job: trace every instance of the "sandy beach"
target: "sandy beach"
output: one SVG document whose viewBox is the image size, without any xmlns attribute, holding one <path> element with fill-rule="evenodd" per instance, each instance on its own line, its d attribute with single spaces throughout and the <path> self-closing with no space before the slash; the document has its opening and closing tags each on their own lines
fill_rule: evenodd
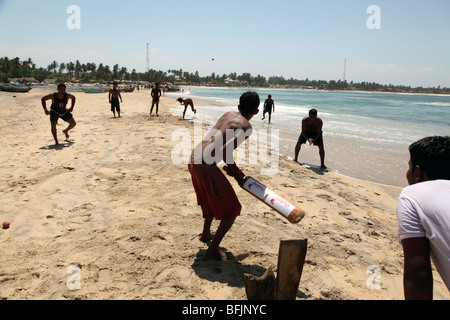
<svg viewBox="0 0 450 320">
<path fill-rule="evenodd" d="M 51 91 L 34 89 L 25 94 L 0 92 L 0 137 L 1 141 L 0 166 L 0 221 L 10 221 L 10 229 L 0 229 L 0 299 L 16 300 L 31 299 L 59 300 L 72 299 L 217 300 L 246 300 L 244 272 L 260 276 L 271 266 L 276 269 L 280 239 L 308 239 L 308 249 L 297 296 L 298 300 L 332 299 L 355 300 L 403 300 L 403 253 L 397 238 L 396 204 L 401 189 L 353 179 L 332 173 L 313 170 L 281 157 L 277 175 L 260 175 L 260 164 L 242 164 L 240 168 L 307 212 L 300 224 L 292 224 L 231 181 L 242 204 L 242 213 L 221 244 L 229 262 L 206 261 L 203 256 L 207 246 L 198 239 L 203 223 L 186 164 L 174 164 L 170 154 L 179 141 L 172 141 L 172 133 L 180 129 L 193 130 L 194 124 L 171 114 L 170 108 L 181 108 L 174 99 L 163 97 L 160 104 L 160 117 L 149 117 L 150 91 L 142 90 L 123 94 L 122 118 L 113 118 L 107 93 L 93 94 L 74 92 L 77 100 L 73 115 L 78 124 L 70 133 L 70 141 L 64 141 L 62 130 L 67 126 L 61 119 L 57 128 L 61 145 L 55 146 L 50 130 L 50 123 L 41 106 L 40 98 Z M 438 274 L 434 271 L 434 298 L 448 300 L 450 295 Z M 188 110 L 187 117 L 192 119 L 192 112 Z M 379 287 L 372 280 L 377 276 Z"/>
</svg>

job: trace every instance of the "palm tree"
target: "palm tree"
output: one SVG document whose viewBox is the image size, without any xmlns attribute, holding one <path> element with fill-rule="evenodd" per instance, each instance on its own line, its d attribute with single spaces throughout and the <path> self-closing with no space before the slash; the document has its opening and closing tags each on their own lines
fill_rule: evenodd
<svg viewBox="0 0 450 320">
<path fill-rule="evenodd" d="M 82 71 L 80 62 L 78 61 L 80 60 L 76 60 L 75 67 L 75 77 L 77 80 L 80 76 L 81 71 Z"/>
<path fill-rule="evenodd" d="M 61 63 L 59 67 L 59 73 L 61 73 L 62 74 L 66 68 L 66 64 L 65 63 Z"/>
<path fill-rule="evenodd" d="M 87 68 L 90 73 L 91 71 L 92 76 L 96 71 L 96 64 L 94 63 L 87 63 Z"/>
<path fill-rule="evenodd" d="M 75 69 L 75 66 L 73 62 L 68 62 L 70 63 L 66 64 L 66 67 L 68 71 L 70 77 L 72 77 L 74 73 Z"/>
<path fill-rule="evenodd" d="M 117 64 L 116 63 L 113 67 L 113 78 L 114 80 L 119 78 L 119 65 Z"/>
<path fill-rule="evenodd" d="M 56 69 L 57 69 L 59 65 L 58 62 L 54 61 L 47 67 L 48 72 L 49 71 L 52 71 L 53 69 L 53 73 L 56 73 Z"/>
<path fill-rule="evenodd" d="M 119 72 L 119 76 L 121 80 L 125 80 L 123 79 L 127 80 L 125 79 L 129 77 L 127 76 L 128 74 L 127 68 L 123 67 L 122 67 Z"/>
</svg>

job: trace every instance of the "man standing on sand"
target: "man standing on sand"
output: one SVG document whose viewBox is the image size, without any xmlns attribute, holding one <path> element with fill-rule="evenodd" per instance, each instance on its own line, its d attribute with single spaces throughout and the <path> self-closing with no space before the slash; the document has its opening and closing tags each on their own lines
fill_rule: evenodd
<svg viewBox="0 0 450 320">
<path fill-rule="evenodd" d="M 118 117 L 120 117 L 120 106 L 119 99 L 120 97 L 120 102 L 123 102 L 122 99 L 120 92 L 118 88 L 118 84 L 119 83 L 115 82 L 113 84 L 113 90 L 112 88 L 109 92 L 109 102 L 111 105 L 111 110 L 113 113 L 115 119 L 116 115 L 115 113 L 116 109 L 118 113 Z"/>
<path fill-rule="evenodd" d="M 76 122 L 74 119 L 72 114 L 76 100 L 74 96 L 66 92 L 66 84 L 59 84 L 57 87 L 57 92 L 55 93 L 44 96 L 41 100 L 42 105 L 46 115 L 50 115 L 51 129 L 52 134 L 56 145 L 60 144 L 59 143 L 57 137 L 57 131 L 56 127 L 59 119 L 60 118 L 69 123 L 68 127 L 63 131 L 67 141 L 69 138 L 69 131 L 76 126 Z M 52 104 L 49 111 L 46 106 L 46 100 L 52 100 Z M 71 104 L 71 108 L 67 110 L 66 107 L 69 98 L 72 100 Z"/>
<path fill-rule="evenodd" d="M 186 99 L 178 98 L 177 100 L 180 104 L 184 104 L 183 119 L 183 120 L 185 119 L 185 115 L 187 108 L 188 104 L 190 106 L 195 115 L 196 113 L 196 109 L 194 108 L 194 104 L 192 100 L 193 99 L 188 98 Z"/>
<path fill-rule="evenodd" d="M 263 112 L 263 116 L 262 120 L 266 119 L 265 118 L 265 113 L 268 113 L 269 115 L 269 123 L 271 122 L 271 118 L 272 110 L 274 113 L 275 105 L 274 107 L 274 102 L 271 97 L 271 95 L 268 95 L 268 98 L 265 100 Z"/>
<path fill-rule="evenodd" d="M 227 261 L 224 253 L 219 251 L 219 245 L 226 234 L 230 229 L 241 210 L 241 205 L 231 184 L 216 164 L 223 160 L 227 164 L 224 169 L 228 175 L 233 176 L 239 184 L 243 183 L 245 176 L 235 163 L 233 157 L 233 152 L 251 133 L 252 127 L 249 121 L 258 111 L 260 100 L 256 92 L 248 91 L 241 96 L 238 108 L 239 112 L 227 112 L 220 118 L 214 127 L 193 150 L 188 168 L 191 175 L 193 185 L 197 198 L 197 202 L 201 207 L 204 220 L 203 231 L 200 238 L 202 242 L 211 242 L 205 254 L 205 258 L 221 261 Z M 216 233 L 211 233 L 210 228 L 214 218 L 221 221 Z"/>
<path fill-rule="evenodd" d="M 403 281 L 405 299 L 433 299 L 433 277 L 430 256 L 437 270 L 446 286 L 450 291 L 450 136 L 443 137 L 435 136 L 424 138 L 414 143 L 409 146 L 410 158 L 406 176 L 409 186 L 403 189 L 399 197 L 397 209 L 398 231 L 398 238 L 403 248 L 404 258 L 404 276 Z"/>
<path fill-rule="evenodd" d="M 161 94 L 161 90 L 159 87 L 159 83 L 156 83 L 154 88 L 152 88 L 151 93 L 152 100 L 152 104 L 150 112 L 150 117 L 152 114 L 153 108 L 156 103 L 156 114 L 157 118 L 159 116 L 158 111 L 159 105 L 159 101 Z"/>
<path fill-rule="evenodd" d="M 298 162 L 298 155 L 301 149 L 301 145 L 308 141 L 311 146 L 313 144 L 319 147 L 319 153 L 321 161 L 321 170 L 327 169 L 324 163 L 325 157 L 325 153 L 324 149 L 322 128 L 323 126 L 323 121 L 317 117 L 317 109 L 310 109 L 308 117 L 303 118 L 302 123 L 302 131 L 298 139 L 295 149 L 295 154 L 294 161 Z"/>
</svg>

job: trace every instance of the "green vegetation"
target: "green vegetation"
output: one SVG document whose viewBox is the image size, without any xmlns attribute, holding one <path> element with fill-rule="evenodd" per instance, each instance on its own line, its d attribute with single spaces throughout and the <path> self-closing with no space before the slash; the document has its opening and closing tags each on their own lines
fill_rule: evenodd
<svg viewBox="0 0 450 320">
<path fill-rule="evenodd" d="M 198 72 L 190 73 L 181 69 L 164 71 L 151 70 L 139 74 L 134 68 L 130 73 L 126 67 L 121 67 L 117 64 L 111 69 L 108 65 L 91 63 L 82 63 L 78 61 L 65 63 L 52 62 L 47 68 L 37 67 L 30 58 L 21 62 L 19 58 L 10 59 L 4 56 L 0 61 L 0 82 L 6 82 L 11 78 L 33 78 L 40 82 L 46 79 L 53 79 L 57 82 L 78 82 L 90 83 L 119 81 L 142 82 L 168 82 L 177 84 L 190 85 L 242 87 L 253 87 L 304 88 L 330 90 L 352 90 L 367 91 L 424 93 L 439 94 L 450 94 L 450 88 L 428 88 L 397 85 L 387 85 L 365 82 L 357 83 L 338 80 L 306 80 L 289 79 L 279 76 L 272 76 L 267 79 L 261 75 L 253 76 L 249 73 L 238 75 L 234 73 L 219 75 L 213 73 L 209 76 L 200 76 Z"/>
</svg>

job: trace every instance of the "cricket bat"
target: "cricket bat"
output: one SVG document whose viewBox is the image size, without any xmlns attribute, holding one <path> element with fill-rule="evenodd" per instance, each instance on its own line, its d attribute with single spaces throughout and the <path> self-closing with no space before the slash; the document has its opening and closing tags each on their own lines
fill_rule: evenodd
<svg viewBox="0 0 450 320">
<path fill-rule="evenodd" d="M 286 200 L 256 180 L 251 177 L 246 177 L 243 184 L 241 186 L 242 188 L 254 196 L 279 213 L 291 223 L 296 223 L 300 222 L 305 215 L 305 212 L 296 206 Z"/>
</svg>

